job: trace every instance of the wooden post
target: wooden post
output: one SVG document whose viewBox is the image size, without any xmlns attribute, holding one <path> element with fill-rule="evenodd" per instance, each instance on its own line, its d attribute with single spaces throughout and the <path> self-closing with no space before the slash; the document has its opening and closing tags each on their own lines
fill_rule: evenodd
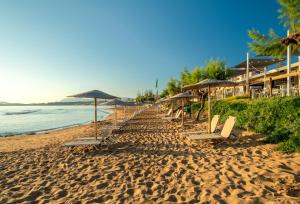
<svg viewBox="0 0 300 204">
<path fill-rule="evenodd" d="M 264 67 L 264 92 L 266 89 L 266 71 L 267 73 L 266 67 Z"/>
<path fill-rule="evenodd" d="M 123 107 L 124 109 L 123 115 L 124 113 L 123 117 L 123 120 L 126 119 L 126 106 Z"/>
<path fill-rule="evenodd" d="M 235 96 L 235 86 L 233 86 L 233 96 Z"/>
<path fill-rule="evenodd" d="M 290 72 L 291 68 L 291 47 L 289 44 L 287 47 L 287 74 L 291 73 Z M 287 78 L 287 93 L 286 91 L 287 96 L 290 96 L 290 84 L 291 86 L 290 80 L 290 76 L 288 74 Z M 287 32 L 287 36 L 289 36 L 289 29 Z"/>
<path fill-rule="evenodd" d="M 115 115 L 114 113 L 115 119 L 115 127 L 117 124 L 117 105 L 115 103 Z"/>
<path fill-rule="evenodd" d="M 182 97 L 182 129 L 184 126 L 184 100 Z"/>
<path fill-rule="evenodd" d="M 210 85 L 208 85 L 208 133 L 211 134 L 211 107 L 210 92 Z"/>
<path fill-rule="evenodd" d="M 94 98 L 94 108 L 95 108 L 94 112 L 95 116 L 94 114 L 94 121 L 95 133 L 96 141 L 97 139 L 97 98 Z"/>
<path fill-rule="evenodd" d="M 249 52 L 247 52 L 247 57 L 246 72 L 246 94 L 249 95 L 249 87 L 250 89 L 249 84 L 249 66 L 250 64 L 249 59 L 250 61 L 249 56 Z"/>
<path fill-rule="evenodd" d="M 297 89 L 298 93 L 299 95 L 300 93 L 300 75 L 299 73 L 298 75 L 298 91 Z M 300 74 L 300 57 L 300 56 L 298 56 L 298 64 L 299 62 L 298 70 Z"/>
<path fill-rule="evenodd" d="M 270 84 L 269 89 L 269 90 L 270 94 L 269 92 L 271 98 L 272 96 L 272 78 L 270 76 L 269 81 L 269 86 Z"/>
</svg>

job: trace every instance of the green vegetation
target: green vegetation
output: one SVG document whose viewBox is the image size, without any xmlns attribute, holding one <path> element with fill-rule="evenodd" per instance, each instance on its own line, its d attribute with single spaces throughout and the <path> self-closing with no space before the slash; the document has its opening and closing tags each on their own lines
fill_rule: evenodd
<svg viewBox="0 0 300 204">
<path fill-rule="evenodd" d="M 247 32 L 252 41 L 249 45 L 250 49 L 258 55 L 265 55 L 272 56 L 281 57 L 286 55 L 286 46 L 281 43 L 282 37 L 277 34 L 272 28 L 267 35 L 262 34 L 258 31 L 254 29 Z M 278 11 L 280 16 L 278 17 L 285 28 L 290 30 L 290 35 L 300 32 L 300 0 L 277 0 L 281 7 Z M 300 54 L 300 48 L 295 45 L 291 45 L 293 55 L 294 54 Z"/>
<path fill-rule="evenodd" d="M 281 97 L 250 100 L 244 97 L 240 99 L 229 99 L 217 101 L 213 106 L 212 114 L 217 114 L 221 115 L 221 121 L 223 121 L 230 115 L 237 117 L 236 127 L 252 130 L 258 133 L 263 133 L 267 135 L 266 142 L 279 144 L 278 148 L 287 153 L 296 151 L 300 152 L 300 97 L 289 97 L 281 98 Z"/>
<path fill-rule="evenodd" d="M 210 59 L 207 64 L 203 67 L 196 67 L 191 71 L 190 71 L 186 68 L 181 72 L 180 76 L 180 80 L 174 79 L 176 78 L 171 78 L 167 83 L 167 85 L 160 95 L 162 97 L 164 97 L 170 95 L 174 95 L 178 93 L 180 93 L 182 85 L 183 86 L 194 84 L 200 81 L 208 78 L 213 79 L 224 79 L 228 78 L 229 74 L 230 74 L 226 68 L 226 64 L 225 61 L 218 59 Z"/>
<path fill-rule="evenodd" d="M 202 109 L 202 104 L 197 102 L 196 103 L 192 103 L 191 105 L 191 109 L 192 113 L 197 113 L 195 112 L 199 111 L 199 109 Z M 203 109 L 206 109 L 207 107 L 207 101 L 206 101 L 203 106 Z"/>
<path fill-rule="evenodd" d="M 190 85 L 190 84 L 194 84 L 206 78 L 205 69 L 206 68 L 200 67 L 195 67 L 190 73 L 186 66 L 182 72 L 181 71 L 180 81 L 183 86 Z"/>
<path fill-rule="evenodd" d="M 143 93 L 139 92 L 137 95 L 136 100 L 136 102 L 151 102 L 155 101 L 156 96 L 155 95 L 152 90 L 147 90 Z"/>
<path fill-rule="evenodd" d="M 168 96 L 170 95 L 174 95 L 178 93 L 180 93 L 181 89 L 181 83 L 180 81 L 175 79 L 176 78 L 171 78 L 167 83 L 167 84 L 166 88 L 162 91 L 161 96 L 162 97 Z"/>
</svg>

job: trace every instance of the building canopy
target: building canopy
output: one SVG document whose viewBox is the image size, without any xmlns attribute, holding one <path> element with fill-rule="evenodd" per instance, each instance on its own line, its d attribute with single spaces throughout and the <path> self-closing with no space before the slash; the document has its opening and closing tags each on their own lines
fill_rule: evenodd
<svg viewBox="0 0 300 204">
<path fill-rule="evenodd" d="M 251 58 L 253 59 L 249 59 L 249 71 L 262 71 L 265 67 L 281 62 L 286 60 L 283 58 Z M 229 69 L 232 73 L 232 77 L 233 76 L 241 75 L 246 73 L 247 61 L 248 60 L 246 60 L 242 62 Z"/>
</svg>

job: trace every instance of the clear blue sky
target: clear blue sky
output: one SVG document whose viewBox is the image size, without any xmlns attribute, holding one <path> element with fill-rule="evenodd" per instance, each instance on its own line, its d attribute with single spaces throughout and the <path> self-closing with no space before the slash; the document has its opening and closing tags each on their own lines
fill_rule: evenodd
<svg viewBox="0 0 300 204">
<path fill-rule="evenodd" d="M 161 90 L 170 77 L 178 77 L 180 72 L 185 66 L 191 69 L 196 66 L 201 66 L 212 57 L 224 59 L 230 65 L 234 65 L 245 59 L 249 40 L 247 36 L 247 29 L 256 28 L 263 32 L 267 32 L 269 28 L 273 28 L 281 33 L 285 33 L 277 18 L 277 10 L 279 6 L 275 0 L 254 0 L 250 1 L 234 0 L 199 0 L 195 1 L 187 0 L 112 0 L 86 1 L 82 0 L 36 1 L 9 0 L 0 2 L 0 101 L 17 102 L 42 102 L 59 100 L 68 95 L 90 90 L 97 89 L 122 97 L 134 97 L 138 91 L 154 88 L 155 84 L 155 78 L 159 77 L 159 85 Z"/>
</svg>

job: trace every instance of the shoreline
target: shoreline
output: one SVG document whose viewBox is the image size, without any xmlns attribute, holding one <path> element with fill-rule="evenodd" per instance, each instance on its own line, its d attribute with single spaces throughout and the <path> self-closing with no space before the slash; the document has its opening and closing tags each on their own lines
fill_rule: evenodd
<svg viewBox="0 0 300 204">
<path fill-rule="evenodd" d="M 93 121 L 87 121 L 89 122 L 84 122 L 80 123 L 72 124 L 64 126 L 52 128 L 41 130 L 32 131 L 28 131 L 20 133 L 4 134 L 0 134 L 0 138 L 9 138 L 23 136 L 30 136 L 42 134 L 48 134 L 52 132 L 66 129 L 76 127 L 85 125 L 92 124 L 95 122 Z M 105 110 L 101 110 L 101 112 L 107 112 L 107 115 L 100 120 L 97 121 L 99 122 L 104 121 L 108 119 L 113 113 L 114 115 L 114 110 L 109 109 L 109 110 L 110 111 L 103 111 L 108 109 L 104 109 Z"/>
<path fill-rule="evenodd" d="M 33 134 L 32 133 L 28 134 L 20 134 L 9 136 L 4 137 L 0 135 L 0 152 L 13 152 L 23 150 L 30 150 L 34 149 L 41 148 L 48 146 L 60 144 L 60 145 L 68 141 L 81 137 L 85 137 L 89 136 L 94 135 L 94 122 L 87 122 L 89 123 L 55 129 L 54 130 L 37 132 Z M 123 117 L 123 113 L 124 113 L 123 109 L 119 109 L 109 108 L 110 113 L 102 119 L 98 121 L 99 134 L 101 134 L 101 127 L 106 125 L 110 125 L 114 119 L 114 114 L 116 110 L 119 118 Z"/>
<path fill-rule="evenodd" d="M 0 135 L 0 138 L 8 138 L 21 136 L 32 135 L 45 134 L 60 130 L 62 130 L 83 125 L 86 125 L 92 122 L 86 122 L 84 123 L 79 123 L 65 126 L 54 128 L 47 129 L 43 130 L 31 131 L 19 133 L 14 134 Z"/>
</svg>

